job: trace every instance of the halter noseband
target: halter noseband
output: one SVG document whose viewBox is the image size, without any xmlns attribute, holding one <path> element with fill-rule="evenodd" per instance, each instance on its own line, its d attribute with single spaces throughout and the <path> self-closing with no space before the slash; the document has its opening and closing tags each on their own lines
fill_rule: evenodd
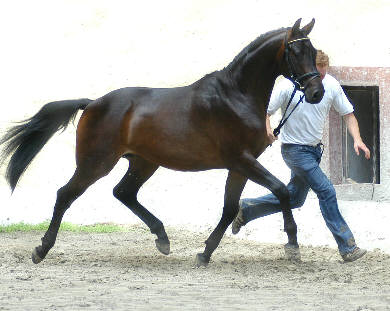
<svg viewBox="0 0 390 311">
<path fill-rule="evenodd" d="M 289 55 L 290 45 L 296 42 L 307 40 L 311 40 L 310 39 L 306 37 L 295 39 L 296 40 L 287 41 L 287 34 L 286 32 L 285 43 L 285 51 L 284 53 L 289 72 L 289 76 L 288 79 L 293 82 L 295 88 L 304 91 L 309 83 L 309 82 L 318 77 L 321 75 L 317 72 L 311 72 L 298 76 L 293 70 L 293 65 L 290 59 Z M 303 82 L 306 78 L 307 80 L 305 85 L 303 85 Z"/>
</svg>

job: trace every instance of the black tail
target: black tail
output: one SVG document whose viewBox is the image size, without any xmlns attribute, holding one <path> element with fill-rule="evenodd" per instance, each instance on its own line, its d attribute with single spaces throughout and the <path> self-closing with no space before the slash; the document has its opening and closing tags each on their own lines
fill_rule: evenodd
<svg viewBox="0 0 390 311">
<path fill-rule="evenodd" d="M 87 99 L 79 99 L 77 100 L 70 100 L 51 102 L 42 107 L 40 111 L 31 118 L 21 122 L 17 125 L 7 130 L 5 135 L 0 140 L 0 144 L 5 144 L 0 156 L 0 163 L 3 164 L 10 155 L 12 155 L 7 167 L 6 174 L 6 178 L 13 192 L 21 176 L 34 158 L 48 141 L 54 133 L 60 130 L 65 130 L 70 121 L 74 119 L 79 109 L 84 109 L 93 100 Z"/>
</svg>

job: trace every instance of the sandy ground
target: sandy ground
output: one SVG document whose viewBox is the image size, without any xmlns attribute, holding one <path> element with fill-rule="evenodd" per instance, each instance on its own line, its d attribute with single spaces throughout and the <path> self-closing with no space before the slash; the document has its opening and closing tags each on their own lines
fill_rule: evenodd
<svg viewBox="0 0 390 311">
<path fill-rule="evenodd" d="M 264 244 L 225 236 L 207 268 L 196 268 L 194 264 L 195 254 L 203 250 L 203 243 L 209 232 L 196 233 L 178 228 L 166 228 L 171 240 L 171 254 L 167 256 L 161 255 L 154 247 L 154 237 L 142 226 L 130 226 L 130 232 L 103 234 L 61 232 L 55 246 L 42 263 L 35 265 L 30 260 L 31 249 L 39 243 L 43 232 L 15 233 L 0 233 L 0 310 L 234 310 L 376 310 L 390 310 L 390 256 L 378 251 L 370 252 L 358 262 L 343 264 L 336 250 L 322 247 L 301 247 L 302 263 L 292 263 L 284 259 L 282 245 Z"/>
</svg>

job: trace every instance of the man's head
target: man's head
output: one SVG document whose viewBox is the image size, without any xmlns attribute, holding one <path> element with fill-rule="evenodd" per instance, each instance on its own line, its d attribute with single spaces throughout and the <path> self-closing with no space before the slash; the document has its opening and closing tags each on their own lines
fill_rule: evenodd
<svg viewBox="0 0 390 311">
<path fill-rule="evenodd" d="M 327 72 L 327 70 L 329 66 L 329 58 L 327 54 L 326 54 L 321 50 L 317 50 L 316 61 L 316 65 L 317 69 L 320 74 L 321 81 L 324 78 Z"/>
</svg>

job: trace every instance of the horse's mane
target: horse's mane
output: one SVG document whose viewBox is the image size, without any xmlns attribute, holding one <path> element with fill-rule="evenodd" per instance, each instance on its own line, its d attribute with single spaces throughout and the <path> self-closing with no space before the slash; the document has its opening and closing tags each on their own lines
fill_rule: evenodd
<svg viewBox="0 0 390 311">
<path fill-rule="evenodd" d="M 247 60 L 247 55 L 271 37 L 282 32 L 286 31 L 288 28 L 281 28 L 279 29 L 270 31 L 261 35 L 253 41 L 238 54 L 225 69 L 229 71 L 230 71 L 238 66 L 240 66 L 244 65 Z"/>
<path fill-rule="evenodd" d="M 249 61 L 248 54 L 257 49 L 264 42 L 274 36 L 286 31 L 289 28 L 282 28 L 270 31 L 261 35 L 244 48 L 226 67 L 221 70 L 212 72 L 195 82 L 201 91 L 196 95 L 202 97 L 202 103 L 208 105 L 211 101 L 214 106 L 220 102 L 229 103 L 230 101 L 231 93 L 227 94 L 227 91 L 232 89 L 231 85 L 232 81 L 230 74 L 237 70 L 239 71 Z"/>
</svg>

